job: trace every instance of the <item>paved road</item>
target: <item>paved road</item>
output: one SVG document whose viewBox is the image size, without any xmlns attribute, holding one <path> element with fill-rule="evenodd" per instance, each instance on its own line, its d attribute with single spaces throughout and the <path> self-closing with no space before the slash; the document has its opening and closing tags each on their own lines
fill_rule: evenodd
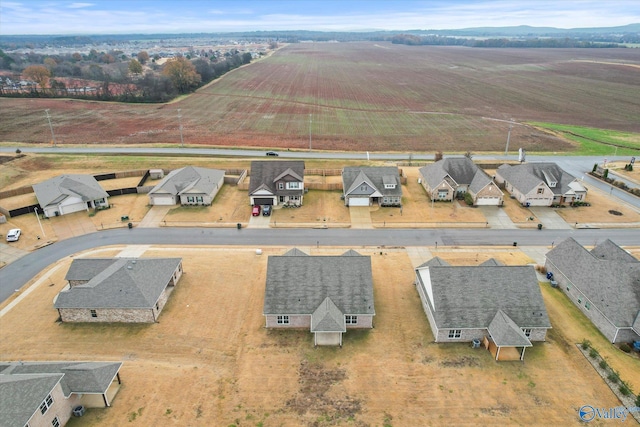
<svg viewBox="0 0 640 427">
<path fill-rule="evenodd" d="M 274 245 L 289 246 L 339 246 L 356 248 L 362 246 L 430 246 L 439 245 L 472 246 L 511 245 L 516 241 L 518 245 L 535 246 L 548 246 L 570 236 L 582 244 L 589 245 L 610 238 L 620 245 L 638 245 L 640 241 L 640 230 L 502 230 L 480 229 L 384 229 L 364 230 L 342 229 L 249 229 L 169 228 L 155 229 L 135 228 L 108 230 L 92 233 L 57 242 L 33 252 L 0 269 L 0 301 L 7 299 L 15 290 L 20 288 L 46 267 L 69 255 L 96 247 L 111 245 L 218 245 L 235 245 L 257 247 Z"/>
</svg>

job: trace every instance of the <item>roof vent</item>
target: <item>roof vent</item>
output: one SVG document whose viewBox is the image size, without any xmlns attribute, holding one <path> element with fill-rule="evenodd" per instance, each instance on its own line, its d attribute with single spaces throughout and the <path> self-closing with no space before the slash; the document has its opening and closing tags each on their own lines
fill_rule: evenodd
<svg viewBox="0 0 640 427">
<path fill-rule="evenodd" d="M 132 270 L 133 268 L 130 264 L 129 266 L 128 264 L 127 269 Z"/>
</svg>

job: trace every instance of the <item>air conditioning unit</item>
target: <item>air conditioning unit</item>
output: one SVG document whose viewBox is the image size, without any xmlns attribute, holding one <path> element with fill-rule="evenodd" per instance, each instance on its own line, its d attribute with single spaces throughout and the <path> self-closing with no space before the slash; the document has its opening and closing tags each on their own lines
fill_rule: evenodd
<svg viewBox="0 0 640 427">
<path fill-rule="evenodd" d="M 82 417 L 85 413 L 85 407 L 82 405 L 81 405 L 74 407 L 74 409 L 72 411 L 73 416 L 76 417 Z"/>
</svg>

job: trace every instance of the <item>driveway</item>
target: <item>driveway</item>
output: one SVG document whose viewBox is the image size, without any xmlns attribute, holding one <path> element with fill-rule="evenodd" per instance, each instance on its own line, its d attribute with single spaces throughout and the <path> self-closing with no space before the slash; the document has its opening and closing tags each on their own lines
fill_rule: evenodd
<svg viewBox="0 0 640 427">
<path fill-rule="evenodd" d="M 574 229 L 571 225 L 567 224 L 561 216 L 557 214 L 556 210 L 554 208 L 546 207 L 529 207 L 529 209 L 538 219 L 540 223 L 542 223 L 544 228 L 549 229 Z"/>
<path fill-rule="evenodd" d="M 3 243 L 0 243 L 0 268 L 4 266 L 29 253 L 29 252 L 18 248 L 14 246 Z"/>
<path fill-rule="evenodd" d="M 96 226 L 88 216 L 88 212 L 84 211 L 54 217 L 50 217 L 49 221 L 59 241 L 61 240 L 86 234 L 91 233 L 96 231 Z"/>
<path fill-rule="evenodd" d="M 351 228 L 358 229 L 372 229 L 373 227 L 371 219 L 370 210 L 370 206 L 350 206 L 349 210 L 351 222 Z"/>
<path fill-rule="evenodd" d="M 159 227 L 164 218 L 170 210 L 177 206 L 161 206 L 153 205 L 138 225 L 138 227 L 145 228 L 155 228 Z"/>
<path fill-rule="evenodd" d="M 270 228 L 271 216 L 264 216 L 261 214 L 257 216 L 250 216 L 248 227 L 253 228 Z"/>
<path fill-rule="evenodd" d="M 479 206 L 479 208 L 485 217 L 489 225 L 489 228 L 496 229 L 516 229 L 518 228 L 513 222 L 510 217 L 506 214 L 505 210 L 497 206 Z"/>
</svg>

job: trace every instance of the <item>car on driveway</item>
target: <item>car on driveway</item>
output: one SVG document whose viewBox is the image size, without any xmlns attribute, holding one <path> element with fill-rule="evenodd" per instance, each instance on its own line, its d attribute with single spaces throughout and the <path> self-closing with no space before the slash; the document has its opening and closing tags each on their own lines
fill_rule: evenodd
<svg viewBox="0 0 640 427">
<path fill-rule="evenodd" d="M 272 151 L 268 151 L 267 153 L 266 151 L 266 156 L 278 156 L 280 155 L 276 152 Z"/>
<path fill-rule="evenodd" d="M 264 205 L 262 209 L 262 215 L 265 216 L 270 216 L 271 214 L 271 209 L 272 209 L 270 205 Z"/>
<path fill-rule="evenodd" d="M 252 209 L 252 216 L 259 216 L 261 210 L 260 205 L 254 205 Z"/>
<path fill-rule="evenodd" d="M 20 237 L 21 233 L 21 230 L 19 229 L 10 229 L 6 236 L 6 240 L 7 242 L 11 242 L 18 241 Z"/>
</svg>

